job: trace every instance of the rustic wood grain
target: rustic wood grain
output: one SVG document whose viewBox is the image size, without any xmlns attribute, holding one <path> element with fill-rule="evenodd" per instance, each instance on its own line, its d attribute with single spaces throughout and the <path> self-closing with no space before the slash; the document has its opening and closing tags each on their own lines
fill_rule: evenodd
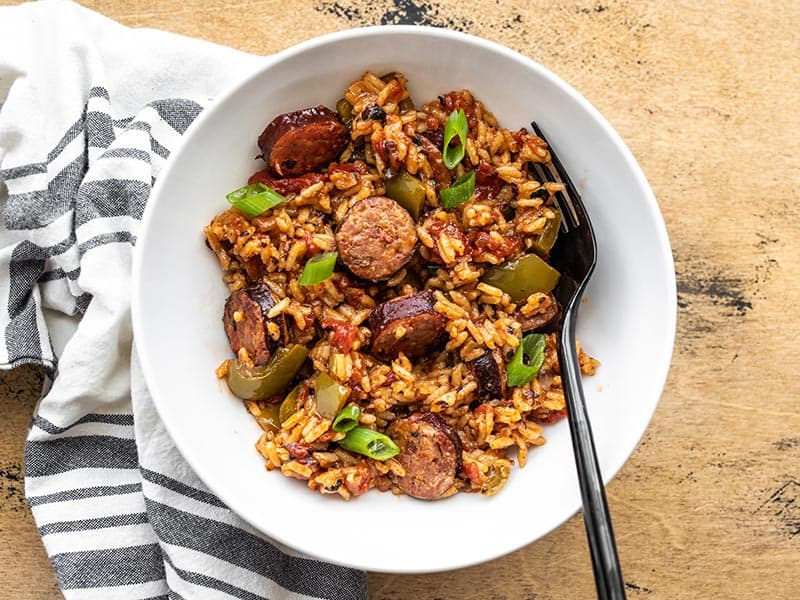
<svg viewBox="0 0 800 600">
<path fill-rule="evenodd" d="M 0 597 L 23 600 L 42 600 L 60 597 L 59 590 L 24 496 L 23 454 L 25 437 L 43 381 L 43 372 L 36 367 L 26 366 L 12 371 L 0 372 L 0 477 L 0 564 L 2 568 L 2 577 Z"/>
<path fill-rule="evenodd" d="M 746 1 L 683 2 L 474 0 L 468 3 L 439 0 L 318 0 L 307 2 L 260 0 L 214 3 L 193 0 L 83 1 L 85 5 L 128 25 L 153 27 L 202 38 L 257 53 L 270 53 L 318 34 L 366 24 L 409 22 L 453 27 L 499 41 L 543 63 L 577 88 L 605 115 L 630 146 L 653 186 L 668 228 L 676 264 L 680 311 L 673 364 L 662 401 L 638 449 L 608 489 L 629 598 L 800 598 L 800 385 L 794 367 L 800 363 L 800 322 L 794 310 L 800 290 L 800 120 L 797 113 L 800 97 L 800 4 Z M 527 599 L 592 598 L 593 584 L 581 520 L 578 516 L 545 538 L 504 558 L 464 570 L 424 576 L 370 575 L 370 595 L 377 600 L 446 599 Z M 4 592 L 21 600 L 55 597 L 53 578 L 21 494 L 22 443 L 40 380 L 34 369 L 0 375 L 3 436 L 0 445 L 0 562 L 5 567 Z M 465 527 L 496 527 L 500 536 L 504 523 L 465 523 Z"/>
</svg>

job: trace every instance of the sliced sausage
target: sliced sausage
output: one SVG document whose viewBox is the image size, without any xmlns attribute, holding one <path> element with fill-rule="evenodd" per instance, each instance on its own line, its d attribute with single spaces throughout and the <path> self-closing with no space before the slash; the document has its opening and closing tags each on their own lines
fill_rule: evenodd
<svg viewBox="0 0 800 600">
<path fill-rule="evenodd" d="M 258 142 L 264 159 L 272 170 L 281 177 L 294 177 L 322 169 L 337 158 L 348 144 L 348 129 L 339 119 L 336 113 L 321 105 L 279 115 L 270 122 L 259 137 Z"/>
<path fill-rule="evenodd" d="M 516 315 L 517 320 L 520 321 L 522 333 L 538 332 L 544 330 L 555 322 L 559 314 L 559 305 L 552 293 L 547 300 L 545 305 L 541 311 L 529 317 L 520 314 Z"/>
<path fill-rule="evenodd" d="M 400 351 L 410 358 L 423 356 L 436 349 L 446 335 L 446 318 L 434 310 L 435 298 L 431 289 L 418 293 L 392 299 L 375 307 L 368 318 L 368 325 L 372 333 L 371 354 L 382 360 L 390 360 L 398 356 Z"/>
<path fill-rule="evenodd" d="M 505 398 L 507 380 L 506 379 L 506 372 L 502 354 L 499 350 L 486 351 L 481 357 L 467 363 L 475 378 L 478 386 L 477 391 L 477 395 L 480 400 L 487 401 L 495 399 L 501 399 Z"/>
<path fill-rule="evenodd" d="M 242 347 L 246 350 L 255 365 L 266 364 L 272 351 L 278 346 L 279 341 L 273 340 L 267 329 L 268 318 L 267 313 L 275 305 L 275 301 L 267 287 L 261 283 L 232 293 L 226 301 L 223 318 L 224 326 L 232 351 L 237 354 Z M 285 316 L 282 314 L 270 320 L 278 326 L 281 333 L 280 340 L 286 341 L 288 334 L 288 330 Z"/>
<path fill-rule="evenodd" d="M 437 416 L 429 412 L 417 412 L 404 419 L 397 420 L 388 427 L 387 433 L 400 448 L 400 452 L 395 459 L 405 468 L 405 476 L 395 478 L 396 483 L 404 493 L 419 499 L 432 500 L 442 497 L 456 483 L 456 475 L 460 467 L 461 450 L 459 441 L 452 428 Z"/>
<path fill-rule="evenodd" d="M 353 205 L 346 214 L 335 236 L 340 258 L 352 273 L 361 278 L 373 281 L 387 279 L 405 265 L 414 255 L 417 239 L 414 223 L 409 213 L 392 199 L 381 196 L 374 196 L 361 200 Z"/>
<path fill-rule="evenodd" d="M 309 173 L 296 177 L 277 178 L 270 174 L 269 169 L 265 169 L 252 174 L 248 180 L 248 184 L 263 183 L 270 187 L 279 193 L 285 195 L 293 193 L 297 194 L 301 192 L 306 188 L 319 182 L 324 182 L 328 180 L 328 175 L 320 173 Z"/>
</svg>

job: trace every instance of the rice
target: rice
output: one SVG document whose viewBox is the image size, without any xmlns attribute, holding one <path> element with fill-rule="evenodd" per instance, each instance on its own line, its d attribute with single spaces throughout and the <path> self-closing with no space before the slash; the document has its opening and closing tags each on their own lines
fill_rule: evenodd
<svg viewBox="0 0 800 600">
<path fill-rule="evenodd" d="M 382 78 L 368 72 L 343 92 L 352 110 L 349 144 L 325 175 L 287 196 L 286 202 L 253 218 L 232 207 L 214 218 L 204 232 L 223 272 L 223 280 L 233 293 L 257 282 L 267 287 L 276 301 L 265 315 L 270 319 L 284 318 L 296 342 L 308 347 L 308 372 L 299 380 L 296 404 L 276 426 L 276 398 L 244 402 L 264 432 L 255 444 L 268 469 L 305 482 L 311 490 L 348 499 L 372 489 L 402 493 L 398 483 L 407 473 L 398 456 L 383 462 L 346 450 L 337 444 L 347 434 L 332 430 L 332 419 L 319 415 L 312 379 L 323 371 L 348 390 L 348 403 L 359 408 L 358 424 L 382 432 L 411 413 L 432 412 L 457 433 L 461 449 L 455 483 L 440 498 L 462 491 L 491 495 L 501 490 L 515 462 L 524 467 L 530 451 L 545 443 L 542 426 L 562 419 L 566 412 L 553 333 L 545 333 L 544 365 L 531 382 L 508 389 L 504 397 L 485 398 L 471 363 L 489 354 L 507 361 L 521 343 L 524 322 L 544 318 L 557 308 L 552 294 L 536 292 L 517 303 L 500 288 L 480 280 L 487 270 L 532 250 L 547 225 L 559 217 L 552 198 L 563 186 L 539 181 L 531 163 L 550 161 L 545 141 L 525 131 L 502 129 L 493 115 L 467 90 L 453 91 L 419 107 L 411 103 L 405 76 L 398 73 Z M 418 241 L 415 258 L 382 283 L 359 283 L 341 266 L 325 281 L 306 287 L 298 284 L 308 258 L 337 249 L 334 233 L 353 205 L 365 198 L 386 194 L 386 180 L 401 170 L 417 178 L 423 188 L 423 213 L 414 225 Z M 391 361 L 380 361 L 369 352 L 372 333 L 368 322 L 372 309 L 383 301 L 424 290 L 433 290 L 435 312 L 444 320 L 445 341 L 427 356 L 410 358 L 402 353 Z M 442 167 L 422 141 L 436 138 L 453 110 L 464 109 L 470 126 L 463 160 L 447 177 L 453 178 L 475 169 L 477 185 L 474 197 L 452 210 L 440 207 Z M 600 364 L 578 347 L 581 372 L 592 375 Z M 284 331 L 270 320 L 264 335 L 279 341 Z M 398 341 L 413 333 L 413 328 L 401 325 L 392 332 Z M 228 376 L 230 363 L 226 360 L 215 372 L 220 379 Z M 381 107 L 384 118 L 371 118 L 371 106 Z M 243 348 L 237 359 L 246 362 L 252 359 Z M 239 324 L 247 316 L 240 313 L 232 318 Z"/>
</svg>

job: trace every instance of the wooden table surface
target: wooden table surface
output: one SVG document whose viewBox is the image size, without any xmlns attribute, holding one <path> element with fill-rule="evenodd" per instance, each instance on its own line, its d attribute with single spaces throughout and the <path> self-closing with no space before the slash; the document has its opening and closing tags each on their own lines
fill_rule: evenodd
<svg viewBox="0 0 800 600">
<path fill-rule="evenodd" d="M 316 0 L 309 2 L 255 0 L 219 3 L 196 0 L 91 0 L 82 3 L 127 25 L 159 28 L 266 54 L 322 33 L 368 24 L 408 22 L 452 27 L 496 40 L 544 64 L 578 89 L 609 119 L 639 160 L 657 196 L 671 240 L 677 270 L 679 314 L 673 363 L 661 403 L 640 445 L 608 489 L 629 598 L 799 598 L 800 592 L 800 384 L 795 370 L 800 361 L 800 322 L 795 311 L 800 289 L 800 33 L 799 2 L 578 0 L 549 2 L 517 0 Z M 465 600 L 592 598 L 594 585 L 580 515 L 551 534 L 513 554 L 474 568 L 426 576 L 369 575 L 372 599 L 456 598 Z M 22 600 L 60 597 L 24 498 L 22 466 L 23 442 L 43 376 L 34 368 L 0 374 L 0 516 L 2 597 Z"/>
</svg>

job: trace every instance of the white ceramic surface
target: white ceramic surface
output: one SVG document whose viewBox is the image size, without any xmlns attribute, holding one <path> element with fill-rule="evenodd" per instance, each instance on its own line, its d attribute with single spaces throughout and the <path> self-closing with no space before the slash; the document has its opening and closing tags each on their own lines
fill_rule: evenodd
<svg viewBox="0 0 800 600">
<path fill-rule="evenodd" d="M 641 438 L 658 402 L 669 367 L 675 331 L 676 293 L 671 251 L 662 218 L 646 179 L 626 146 L 599 113 L 572 88 L 537 63 L 495 43 L 441 29 L 392 27 L 351 30 L 311 40 L 265 60 L 263 67 L 217 99 L 191 126 L 179 151 L 173 152 L 148 204 L 138 242 L 134 268 L 133 324 L 146 380 L 160 414 L 181 453 L 211 490 L 253 526 L 286 545 L 326 560 L 375 571 L 424 572 L 458 568 L 495 558 L 532 542 L 564 522 L 580 508 L 580 498 L 566 421 L 544 429 L 549 443 L 531 453 L 525 469 L 514 469 L 506 487 L 493 498 L 464 493 L 440 502 L 425 502 L 373 491 L 349 503 L 308 491 L 303 483 L 264 470 L 264 462 L 253 446 L 261 431 L 242 406 L 214 377 L 214 369 L 230 353 L 220 319 L 227 294 L 216 259 L 205 246 L 202 230 L 215 214 L 227 208 L 224 194 L 242 185 L 258 167 L 256 137 L 276 114 L 322 103 L 332 107 L 350 82 L 369 69 L 379 73 L 397 69 L 407 75 L 414 100 L 421 103 L 452 89 L 468 88 L 494 112 L 503 127 L 520 128 L 535 119 L 556 148 L 573 180 L 579 183 L 598 236 L 598 265 L 580 312 L 578 332 L 587 351 L 602 360 L 597 375 L 584 381 L 600 464 L 606 482 L 620 469 Z"/>
</svg>

